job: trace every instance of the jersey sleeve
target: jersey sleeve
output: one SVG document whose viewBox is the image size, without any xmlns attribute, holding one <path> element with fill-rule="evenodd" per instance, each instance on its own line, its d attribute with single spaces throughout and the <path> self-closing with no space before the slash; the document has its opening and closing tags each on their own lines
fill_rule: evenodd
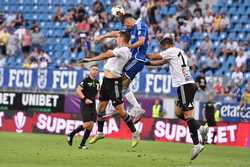
<svg viewBox="0 0 250 167">
<path fill-rule="evenodd" d="M 120 47 L 122 48 L 116 48 L 113 50 L 112 51 L 115 56 L 119 57 L 120 56 L 124 56 L 124 54 L 126 54 L 127 49 L 124 47 Z"/>
<path fill-rule="evenodd" d="M 87 85 L 86 79 L 84 79 L 80 82 L 79 86 L 84 89 L 86 88 L 86 83 Z"/>
<path fill-rule="evenodd" d="M 137 25 L 137 33 L 138 37 L 145 37 L 146 38 L 147 37 L 148 29 L 142 22 L 139 22 Z"/>
<path fill-rule="evenodd" d="M 160 51 L 160 55 L 162 58 L 163 59 L 167 60 L 172 59 L 173 55 L 170 51 L 166 50 L 165 50 L 161 52 Z"/>
</svg>

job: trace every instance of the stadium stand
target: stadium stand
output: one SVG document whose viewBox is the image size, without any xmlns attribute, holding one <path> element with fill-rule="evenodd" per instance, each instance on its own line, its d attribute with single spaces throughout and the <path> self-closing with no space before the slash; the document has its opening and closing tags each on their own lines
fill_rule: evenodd
<svg viewBox="0 0 250 167">
<path fill-rule="evenodd" d="M 190 54 L 193 59 L 194 71 L 195 76 L 201 71 L 205 72 L 205 76 L 214 77 L 222 76 L 228 79 L 233 79 L 232 77 L 236 67 L 244 75 L 238 86 L 243 91 L 245 83 L 250 79 L 250 44 L 250 0 L 219 0 L 215 4 L 211 5 L 206 4 L 204 8 L 200 7 L 198 2 L 176 1 L 168 1 L 144 1 L 140 4 L 134 3 L 131 8 L 128 0 L 123 4 L 127 11 L 141 17 L 146 20 L 150 27 L 150 45 L 148 51 L 150 53 L 159 51 L 158 39 L 162 38 L 166 33 L 175 34 L 176 45 L 182 48 Z M 11 41 L 16 40 L 21 40 L 21 36 L 16 39 L 14 35 L 11 39 L 11 34 L 22 34 L 22 26 L 34 36 L 34 31 L 35 28 L 40 29 L 39 35 L 35 35 L 41 43 L 34 43 L 34 37 L 32 40 L 32 48 L 37 47 L 48 53 L 48 68 L 75 68 L 70 64 L 83 57 L 95 55 L 112 46 L 107 43 L 106 45 L 94 44 L 92 39 L 94 35 L 102 34 L 108 31 L 123 28 L 118 19 L 111 16 L 111 6 L 118 3 L 112 0 L 5 0 L 0 0 L 0 21 L 1 19 L 0 35 L 1 43 L 1 58 L 0 65 L 6 67 L 17 67 L 36 68 L 40 66 L 24 66 L 28 64 L 18 46 L 11 46 Z M 16 48 L 14 53 L 9 53 L 5 51 L 8 46 Z M 144 71 L 161 72 L 165 72 L 165 70 L 157 71 L 145 68 Z M 203 42 L 206 37 L 210 42 L 211 46 Z M 201 45 L 204 52 L 201 55 Z M 196 2 L 195 9 L 191 10 Z M 102 63 L 100 67 L 102 70 Z"/>
</svg>

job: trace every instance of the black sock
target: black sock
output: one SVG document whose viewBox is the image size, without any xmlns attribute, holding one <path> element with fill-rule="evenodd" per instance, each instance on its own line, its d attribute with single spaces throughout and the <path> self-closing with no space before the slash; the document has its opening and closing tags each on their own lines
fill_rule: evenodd
<svg viewBox="0 0 250 167">
<path fill-rule="evenodd" d="M 217 131 L 216 129 L 213 133 L 212 142 L 215 143 L 214 139 L 215 139 L 216 134 L 217 136 Z"/>
<path fill-rule="evenodd" d="M 99 120 L 97 121 L 98 127 L 98 132 L 103 132 L 104 122 L 104 120 Z"/>
<path fill-rule="evenodd" d="M 84 133 L 84 136 L 83 137 L 80 145 L 83 146 L 85 145 L 86 141 L 89 137 L 91 132 L 91 130 L 87 129 L 86 129 Z"/>
<path fill-rule="evenodd" d="M 198 121 L 194 120 L 194 118 L 189 118 L 187 121 L 188 126 L 190 131 L 191 137 L 193 141 L 193 144 L 196 145 L 199 143 L 198 134 L 197 130 L 198 128 L 197 129 L 198 126 L 196 122 Z"/>
<path fill-rule="evenodd" d="M 185 117 L 183 113 L 179 114 L 181 115 L 177 115 L 178 118 L 182 120 L 186 121 Z"/>
<path fill-rule="evenodd" d="M 81 126 L 83 125 L 80 125 L 69 134 L 72 136 L 73 136 L 77 133 L 78 133 L 83 130 L 85 129 Z"/>
<path fill-rule="evenodd" d="M 132 133 L 136 132 L 136 129 L 134 125 L 130 116 L 131 115 L 126 114 L 124 118 L 123 119 L 126 123 Z"/>
<path fill-rule="evenodd" d="M 103 132 L 103 129 L 105 121 L 103 117 L 105 113 L 105 111 L 101 112 L 98 112 L 97 114 L 97 118 L 98 132 Z"/>
</svg>

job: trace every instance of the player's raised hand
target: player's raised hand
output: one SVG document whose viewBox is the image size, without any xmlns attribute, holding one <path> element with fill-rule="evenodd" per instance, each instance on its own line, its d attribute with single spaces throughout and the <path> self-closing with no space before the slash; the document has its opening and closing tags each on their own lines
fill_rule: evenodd
<svg viewBox="0 0 250 167">
<path fill-rule="evenodd" d="M 103 36 L 96 36 L 95 38 L 94 36 L 94 41 L 97 42 L 101 42 L 103 40 Z"/>
</svg>

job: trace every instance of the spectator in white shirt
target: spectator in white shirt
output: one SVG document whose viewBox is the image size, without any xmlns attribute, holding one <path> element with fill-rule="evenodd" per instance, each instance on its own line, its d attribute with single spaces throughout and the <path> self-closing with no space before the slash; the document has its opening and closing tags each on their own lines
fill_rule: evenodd
<svg viewBox="0 0 250 167">
<path fill-rule="evenodd" d="M 233 72 L 231 77 L 233 81 L 234 85 L 235 84 L 241 85 L 243 81 L 243 76 L 244 78 L 243 73 L 240 68 L 236 67 L 235 66 L 234 72 Z"/>
<path fill-rule="evenodd" d="M 21 25 L 20 28 L 18 28 L 15 32 L 15 33 L 17 36 L 19 41 L 21 42 L 22 38 L 26 31 L 25 27 Z"/>
<path fill-rule="evenodd" d="M 239 47 L 237 42 L 232 40 L 229 40 L 227 43 L 226 48 L 228 51 L 228 56 L 232 55 L 235 56 L 237 55 L 237 50 L 238 52 Z"/>
<path fill-rule="evenodd" d="M 39 56 L 39 68 L 47 68 L 49 63 L 51 63 L 51 59 L 47 53 L 42 50 L 41 49 Z"/>
<path fill-rule="evenodd" d="M 220 27 L 222 31 L 226 31 L 224 30 L 230 26 L 230 21 L 228 17 L 227 18 L 223 12 L 221 15 L 221 18 Z"/>
<path fill-rule="evenodd" d="M 190 34 L 192 31 L 192 16 L 190 16 L 187 21 L 184 21 L 183 25 L 180 26 L 180 29 L 181 33 L 186 33 Z"/>
<path fill-rule="evenodd" d="M 212 25 L 214 17 L 213 18 L 213 13 L 210 11 L 208 11 L 208 14 L 207 12 L 204 18 L 204 28 L 207 32 L 211 32 L 212 30 Z"/>
<path fill-rule="evenodd" d="M 197 13 L 196 11 L 195 16 L 193 19 L 193 26 L 196 31 L 202 32 L 202 26 L 204 22 L 204 20 L 198 11 Z"/>
<path fill-rule="evenodd" d="M 247 52 L 243 52 L 245 51 L 242 49 L 240 49 L 237 55 L 236 60 L 236 67 L 240 68 L 244 68 L 244 67 L 246 63 L 247 59 L 249 56 Z"/>
</svg>

